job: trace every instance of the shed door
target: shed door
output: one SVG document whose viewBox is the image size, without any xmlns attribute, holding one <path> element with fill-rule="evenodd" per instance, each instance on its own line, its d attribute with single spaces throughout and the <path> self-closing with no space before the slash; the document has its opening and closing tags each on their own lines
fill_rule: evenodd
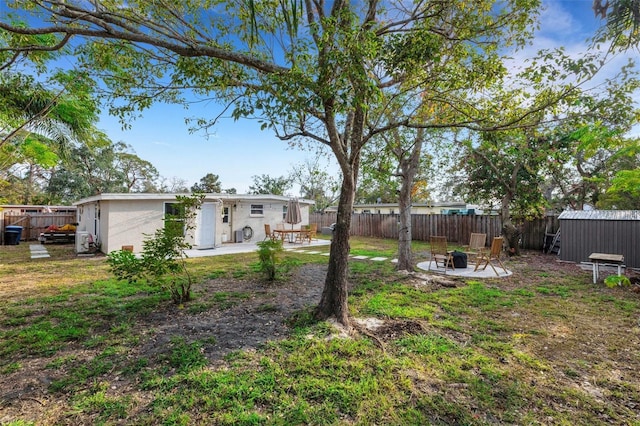
<svg viewBox="0 0 640 426">
<path fill-rule="evenodd" d="M 216 203 L 203 203 L 197 217 L 196 231 L 194 245 L 199 249 L 204 249 L 213 248 L 215 244 L 215 231 L 216 209 Z"/>
</svg>

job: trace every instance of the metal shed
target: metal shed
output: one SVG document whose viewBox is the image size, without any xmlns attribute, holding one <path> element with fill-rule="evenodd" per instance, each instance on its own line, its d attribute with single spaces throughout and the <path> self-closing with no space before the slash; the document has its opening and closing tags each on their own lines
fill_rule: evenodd
<svg viewBox="0 0 640 426">
<path fill-rule="evenodd" d="M 640 268 L 640 210 L 593 210 L 591 211 L 566 211 L 560 214 L 559 218 L 561 234 L 561 246 L 559 256 L 561 260 L 580 262 L 587 262 L 590 254 L 595 252 L 599 253 L 622 254 L 624 258 L 624 262 L 627 267 Z"/>
</svg>

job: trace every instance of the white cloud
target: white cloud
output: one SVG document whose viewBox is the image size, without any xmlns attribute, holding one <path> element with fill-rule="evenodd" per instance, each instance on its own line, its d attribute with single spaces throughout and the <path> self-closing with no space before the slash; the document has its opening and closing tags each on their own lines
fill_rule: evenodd
<svg viewBox="0 0 640 426">
<path fill-rule="evenodd" d="M 568 2 L 548 1 L 543 1 L 543 11 L 540 16 L 540 28 L 538 32 L 541 37 L 565 34 L 573 34 L 583 32 L 583 23 L 577 19 L 573 14 L 568 11 L 565 7 Z"/>
</svg>

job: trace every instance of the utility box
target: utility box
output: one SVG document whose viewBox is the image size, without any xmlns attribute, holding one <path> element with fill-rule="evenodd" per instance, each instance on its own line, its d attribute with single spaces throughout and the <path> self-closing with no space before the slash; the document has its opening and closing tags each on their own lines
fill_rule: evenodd
<svg viewBox="0 0 640 426">
<path fill-rule="evenodd" d="M 235 242 L 238 243 L 242 243 L 244 239 L 243 236 L 243 231 L 241 230 L 237 230 L 234 232 L 235 236 Z"/>
</svg>

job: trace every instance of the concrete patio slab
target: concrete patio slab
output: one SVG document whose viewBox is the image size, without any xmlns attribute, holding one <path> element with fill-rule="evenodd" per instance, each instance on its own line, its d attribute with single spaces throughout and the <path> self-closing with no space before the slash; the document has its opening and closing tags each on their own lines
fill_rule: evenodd
<svg viewBox="0 0 640 426">
<path fill-rule="evenodd" d="M 470 265 L 466 268 L 456 268 L 455 270 L 447 269 L 446 274 L 448 276 L 453 276 L 469 278 L 500 278 L 512 275 L 512 272 L 508 270 L 504 271 L 499 265 L 496 269 L 499 275 L 497 275 L 489 265 L 485 270 L 479 270 L 474 272 L 475 265 Z M 445 275 L 445 268 L 440 267 L 436 267 L 435 262 L 431 261 L 417 263 L 417 267 L 422 270 L 438 273 Z M 429 267 L 431 263 L 431 269 Z"/>
<path fill-rule="evenodd" d="M 213 249 L 200 250 L 194 249 L 186 251 L 187 256 L 191 258 L 255 252 L 259 249 L 255 242 L 247 243 L 225 243 Z M 466 268 L 458 268 L 454 271 L 448 269 L 446 275 L 451 276 L 457 276 L 471 278 L 488 278 L 505 277 L 513 274 L 508 269 L 505 273 L 501 268 L 497 267 L 499 273 L 498 277 L 490 267 L 482 271 L 473 272 L 474 264 Z M 296 252 L 308 254 L 316 254 L 324 256 L 329 256 L 328 252 L 321 252 L 312 249 L 315 247 L 326 246 L 330 245 L 331 241 L 327 240 L 317 240 L 307 244 L 302 245 L 290 243 L 285 243 L 284 247 L 286 251 Z M 351 256 L 350 259 L 359 260 L 384 261 L 389 261 L 393 263 L 397 263 L 397 259 L 389 259 L 385 257 L 375 257 L 359 255 L 357 256 Z M 429 268 L 429 261 L 416 264 L 418 268 L 427 271 Z M 444 275 L 444 268 L 436 268 L 434 263 L 430 271 Z"/>
<path fill-rule="evenodd" d="M 200 250 L 196 249 L 186 250 L 185 252 L 189 258 L 203 257 L 223 255 L 229 254 L 246 253 L 254 252 L 258 250 L 257 242 L 244 242 L 242 243 L 225 243 L 214 248 Z M 309 244 L 299 245 L 301 244 L 295 245 L 292 243 L 284 243 L 284 249 L 290 251 L 304 250 L 309 247 L 325 246 L 330 245 L 330 240 L 315 240 Z"/>
</svg>

